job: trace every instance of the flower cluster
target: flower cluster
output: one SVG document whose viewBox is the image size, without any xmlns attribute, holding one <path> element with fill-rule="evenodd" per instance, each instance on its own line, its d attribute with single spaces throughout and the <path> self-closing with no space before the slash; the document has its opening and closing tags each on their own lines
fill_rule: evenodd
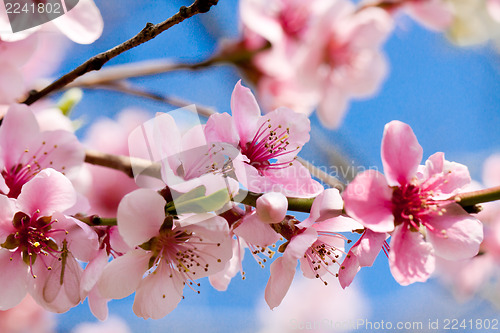
<svg viewBox="0 0 500 333">
<path fill-rule="evenodd" d="M 269 264 L 270 274 L 264 298 L 271 310 L 281 304 L 291 286 L 299 263 L 304 278 L 316 279 L 326 286 L 337 278 L 342 288 L 350 285 L 361 267 L 372 266 L 381 249 L 386 254 L 392 275 L 401 286 L 426 281 L 434 271 L 452 262 L 497 263 L 499 248 L 498 226 L 492 223 L 485 228 L 476 216 L 478 206 L 461 203 L 463 192 L 471 181 L 467 166 L 445 160 L 443 152 L 434 153 L 422 164 L 423 150 L 410 126 L 397 120 L 387 124 L 383 135 L 381 153 L 384 174 L 371 170 L 359 174 L 342 190 L 324 187 L 298 157 L 310 139 L 311 123 L 308 116 L 315 108 L 325 127 L 338 127 L 351 99 L 373 96 L 386 76 L 388 67 L 382 48 L 393 28 L 396 13 L 406 13 L 431 29 L 442 30 L 457 22 L 451 0 L 393 0 L 355 4 L 347 0 L 241 0 L 242 40 L 223 49 L 220 58 L 242 50 L 252 57 L 236 62 L 256 86 L 260 100 L 238 80 L 229 101 L 231 113 L 215 113 L 192 126 L 185 118 L 174 113 L 158 113 L 151 119 L 141 111 L 125 110 L 117 121 L 103 120 L 94 124 L 82 144 L 74 133 L 76 125 L 67 118 L 73 102 L 56 105 L 46 101 L 30 106 L 21 103 L 34 79 L 43 74 L 34 67 L 49 50 L 41 32 L 53 25 L 77 43 L 92 43 L 102 32 L 102 19 L 92 0 L 81 0 L 74 10 L 49 24 L 18 34 L 4 33 L 9 18 L 0 10 L 0 270 L 0 311 L 11 310 L 26 298 L 53 312 L 64 312 L 87 299 L 91 312 L 102 321 L 108 317 L 108 302 L 135 294 L 133 311 L 139 317 L 159 319 L 173 311 L 183 298 L 185 286 L 199 293 L 200 279 L 207 278 L 215 289 L 223 291 L 239 271 L 244 279 L 243 260 L 247 247 L 261 268 Z M 500 1 L 489 0 L 484 9 L 498 25 Z M 129 86 L 113 81 L 109 86 L 124 90 Z M 295 210 L 308 216 L 292 215 Z"/>
</svg>

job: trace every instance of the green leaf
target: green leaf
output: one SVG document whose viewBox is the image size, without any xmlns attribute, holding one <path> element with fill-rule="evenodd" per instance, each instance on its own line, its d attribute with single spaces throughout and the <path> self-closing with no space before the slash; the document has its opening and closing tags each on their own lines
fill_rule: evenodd
<svg viewBox="0 0 500 333">
<path fill-rule="evenodd" d="M 223 207 L 225 203 L 229 202 L 229 195 L 227 189 L 222 189 L 206 197 L 205 194 L 206 190 L 204 186 L 200 186 L 174 200 L 175 207 L 173 207 L 177 212 L 178 214 L 187 213 L 204 213 L 214 211 L 219 209 Z"/>
</svg>

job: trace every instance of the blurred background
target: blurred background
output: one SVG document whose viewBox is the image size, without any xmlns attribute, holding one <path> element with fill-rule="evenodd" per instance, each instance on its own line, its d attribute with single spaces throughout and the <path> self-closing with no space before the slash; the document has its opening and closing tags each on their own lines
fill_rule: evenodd
<svg viewBox="0 0 500 333">
<path fill-rule="evenodd" d="M 300 155 L 318 166 L 330 166 L 341 159 L 354 170 L 360 167 L 381 169 L 380 146 L 384 125 L 395 118 L 410 124 L 424 149 L 424 159 L 438 151 L 444 151 L 447 159 L 468 165 L 474 179 L 480 181 L 484 159 L 493 153 L 500 152 L 500 57 L 492 47 L 459 48 L 449 43 L 443 35 L 426 30 L 406 17 L 397 20 L 397 26 L 384 48 L 390 64 L 390 73 L 377 96 L 367 100 L 353 102 L 339 130 L 326 130 L 312 114 L 311 143 Z M 422 329 L 407 327 L 406 332 L 436 332 L 428 324 L 439 319 L 442 332 L 444 319 L 470 320 L 499 318 L 498 308 L 480 296 L 464 302 L 456 301 L 452 292 L 436 279 L 402 288 L 391 276 L 386 258 L 381 252 L 373 267 L 361 270 L 351 287 L 344 291 L 333 282 L 327 288 L 319 281 L 305 281 L 298 270 L 295 283 L 281 306 L 271 312 L 262 298 L 269 274 L 268 266 L 263 270 L 248 253 L 244 261 L 245 281 L 237 274 L 226 292 L 216 292 L 206 279 L 201 280 L 200 295 L 186 288 L 185 298 L 173 312 L 161 320 L 142 320 L 132 313 L 133 296 L 109 302 L 110 316 L 122 318 L 133 332 L 285 332 L 299 330 L 321 332 L 374 331 L 362 325 L 354 329 L 352 323 L 381 322 L 422 322 Z M 239 37 L 238 4 L 237 0 L 222 0 L 207 13 L 190 19 L 162 34 L 153 40 L 111 60 L 106 66 L 151 59 L 167 58 L 177 62 L 198 62 L 209 58 L 222 39 L 233 39 Z M 173 15 L 181 5 L 189 5 L 190 1 L 113 1 L 95 0 L 104 19 L 105 27 L 101 38 L 92 45 L 71 44 L 55 76 L 65 73 L 99 52 L 106 50 L 131 37 L 143 28 L 147 22 L 158 23 Z M 182 71 L 129 80 L 135 85 L 155 94 L 180 98 L 214 108 L 221 112 L 230 112 L 230 96 L 235 84 L 241 77 L 236 69 L 228 66 L 219 66 L 194 72 Z M 84 91 L 83 99 L 76 107 L 72 117 L 84 120 L 84 126 L 76 133 L 83 139 L 90 124 L 101 117 L 112 118 L 123 109 L 136 108 L 153 114 L 176 109 L 164 103 L 114 92 L 93 89 Z M 58 332 L 69 332 L 78 322 L 96 322 L 85 303 L 67 313 L 56 316 Z M 351 323 L 343 326 L 337 323 Z"/>
</svg>

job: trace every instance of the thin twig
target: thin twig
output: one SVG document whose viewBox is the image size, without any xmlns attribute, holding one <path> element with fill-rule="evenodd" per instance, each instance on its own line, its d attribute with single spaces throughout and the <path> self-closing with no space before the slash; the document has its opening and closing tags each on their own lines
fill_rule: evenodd
<svg viewBox="0 0 500 333">
<path fill-rule="evenodd" d="M 91 71 L 98 70 L 107 62 L 111 59 L 129 50 L 150 40 L 175 25 L 199 13 L 205 13 L 209 11 L 212 6 L 217 4 L 219 0 L 197 0 L 189 7 L 184 6 L 180 8 L 179 12 L 174 15 L 165 21 L 157 24 L 147 23 L 145 28 L 135 36 L 121 44 L 109 50 L 99 54 L 89 59 L 79 66 L 70 72 L 64 75 L 40 91 L 31 92 L 27 99 L 23 103 L 30 105 L 42 98 L 55 91 L 60 89 L 86 73 Z"/>
<path fill-rule="evenodd" d="M 75 81 L 67 85 L 66 88 L 77 87 L 85 88 L 97 85 L 102 85 L 131 78 L 150 76 L 174 71 L 187 70 L 200 70 L 224 61 L 224 59 L 218 57 L 214 57 L 197 63 L 175 63 L 168 59 L 161 59 L 144 61 L 126 64 L 110 66 L 101 70 L 98 72 L 90 73 L 82 77 L 77 78 Z"/>
<path fill-rule="evenodd" d="M 141 97 L 150 99 L 171 105 L 177 107 L 181 108 L 187 106 L 195 104 L 194 103 L 175 97 L 171 97 L 140 89 L 134 86 L 129 83 L 124 81 L 118 82 L 111 82 L 107 84 L 103 85 L 89 86 L 88 89 L 106 89 L 128 94 Z M 211 115 L 217 113 L 214 109 L 207 106 L 203 106 L 195 103 L 196 108 L 196 112 L 200 115 L 207 118 Z"/>
<path fill-rule="evenodd" d="M 153 163 L 147 160 L 126 156 L 109 154 L 93 150 L 87 149 L 86 151 L 85 162 L 90 164 L 102 166 L 110 168 L 124 172 L 127 175 L 132 178 L 134 177 L 134 170 L 142 170 L 141 174 L 157 178 L 161 178 L 160 164 L 156 163 Z"/>
</svg>

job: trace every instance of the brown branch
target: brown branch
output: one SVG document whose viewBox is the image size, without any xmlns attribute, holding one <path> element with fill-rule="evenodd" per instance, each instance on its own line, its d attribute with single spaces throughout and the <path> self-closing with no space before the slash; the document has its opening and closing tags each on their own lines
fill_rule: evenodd
<svg viewBox="0 0 500 333">
<path fill-rule="evenodd" d="M 161 178 L 160 165 L 156 163 L 153 163 L 147 160 L 125 156 L 109 154 L 93 150 L 87 149 L 86 151 L 85 162 L 90 164 L 102 166 L 114 169 L 123 172 L 127 175 L 132 178 L 134 177 L 134 167 L 141 170 L 141 174 L 157 178 Z"/>
<path fill-rule="evenodd" d="M 212 6 L 217 4 L 219 0 L 196 0 L 190 7 L 181 7 L 178 13 L 177 13 L 165 21 L 157 24 L 147 23 L 145 28 L 135 36 L 121 44 L 109 50 L 99 54 L 89 59 L 75 69 L 61 77 L 40 91 L 31 92 L 27 99 L 23 103 L 30 105 L 51 93 L 62 88 L 81 76 L 88 72 L 98 70 L 107 62 L 111 59 L 127 51 L 152 39 L 161 33 L 167 30 L 173 26 L 199 13 L 204 13 L 209 11 Z"/>
<path fill-rule="evenodd" d="M 224 58 L 215 57 L 196 63 L 175 63 L 167 59 L 162 59 L 143 61 L 133 63 L 110 66 L 101 70 L 98 72 L 90 73 L 82 77 L 77 78 L 75 81 L 67 85 L 66 88 L 77 87 L 87 88 L 91 86 L 108 84 L 114 82 L 132 78 L 142 77 L 183 70 L 193 71 L 203 69 L 216 64 L 226 61 Z"/>
</svg>

